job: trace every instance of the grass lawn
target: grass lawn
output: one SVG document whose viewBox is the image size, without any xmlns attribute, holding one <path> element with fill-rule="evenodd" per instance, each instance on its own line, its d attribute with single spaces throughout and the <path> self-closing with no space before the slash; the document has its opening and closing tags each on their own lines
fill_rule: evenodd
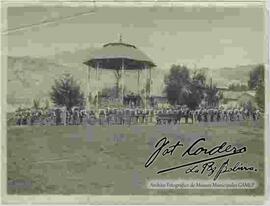
<svg viewBox="0 0 270 206">
<path fill-rule="evenodd" d="M 198 194 L 210 194 L 223 195 L 227 194 L 242 195 L 262 195 L 264 191 L 264 131 L 262 122 L 251 122 L 219 123 L 183 124 L 179 126 L 156 126 L 150 125 L 144 126 L 136 125 L 128 127 L 120 126 L 29 126 L 22 127 L 9 126 L 7 133 L 7 158 L 8 194 L 90 194 L 103 195 L 139 195 Z M 186 147 L 202 136 L 208 140 L 206 147 L 214 146 L 226 141 L 233 145 L 239 146 L 243 145 L 247 146 L 247 153 L 229 157 L 232 163 L 239 161 L 246 164 L 255 166 L 258 170 L 249 172 L 245 171 L 221 175 L 219 179 L 255 179 L 259 185 L 257 189 L 241 190 L 157 190 L 146 189 L 147 180 L 156 179 L 214 179 L 206 175 L 194 174 L 195 175 L 185 174 L 184 169 L 179 169 L 165 174 L 156 174 L 158 170 L 196 160 L 194 157 L 184 158 L 180 156 L 185 148 L 180 148 L 171 156 L 160 158 L 148 168 L 144 167 L 145 162 L 153 150 L 155 143 L 164 136 L 168 137 L 171 142 L 176 143 L 179 139 Z M 224 158 L 216 161 L 219 165 L 224 162 Z M 197 157 L 198 161 L 203 157 Z"/>
</svg>

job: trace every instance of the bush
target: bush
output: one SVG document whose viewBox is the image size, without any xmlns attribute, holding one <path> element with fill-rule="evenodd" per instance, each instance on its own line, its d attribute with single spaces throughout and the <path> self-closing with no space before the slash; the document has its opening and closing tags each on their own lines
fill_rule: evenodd
<svg viewBox="0 0 270 206">
<path fill-rule="evenodd" d="M 84 105 L 84 96 L 82 92 L 80 91 L 80 87 L 75 81 L 71 75 L 66 74 L 64 77 L 58 80 L 55 80 L 55 84 L 52 87 L 52 93 L 51 91 L 50 96 L 51 98 L 53 103 L 58 106 L 65 106 L 69 110 L 74 106 L 80 106 Z"/>
</svg>

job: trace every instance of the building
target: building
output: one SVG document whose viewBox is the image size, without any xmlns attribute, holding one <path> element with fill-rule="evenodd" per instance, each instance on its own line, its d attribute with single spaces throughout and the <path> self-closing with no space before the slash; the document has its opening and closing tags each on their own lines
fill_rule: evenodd
<svg viewBox="0 0 270 206">
<path fill-rule="evenodd" d="M 256 106 L 257 105 L 255 99 L 255 91 L 223 91 L 223 97 L 222 104 L 226 107 L 241 107 L 247 104 L 251 104 L 254 106 Z"/>
</svg>

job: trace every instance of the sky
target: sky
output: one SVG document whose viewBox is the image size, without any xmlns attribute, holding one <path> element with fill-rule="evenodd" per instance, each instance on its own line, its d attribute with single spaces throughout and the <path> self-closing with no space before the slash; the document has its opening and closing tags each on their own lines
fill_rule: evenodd
<svg viewBox="0 0 270 206">
<path fill-rule="evenodd" d="M 116 8 L 102 7 L 94 10 L 90 7 L 45 7 L 8 7 L 8 29 L 5 34 L 8 39 L 8 55 L 15 56 L 47 57 L 57 55 L 67 51 L 73 53 L 86 49 L 98 48 L 109 42 L 115 42 L 119 40 L 120 33 L 124 42 L 136 45 L 141 50 L 145 53 L 162 69 L 167 69 L 173 64 L 182 64 L 192 67 L 206 67 L 210 68 L 231 67 L 239 65 L 265 63 L 265 32 L 264 11 L 262 7 L 180 7 L 168 8 L 164 7 L 146 8 Z"/>
</svg>

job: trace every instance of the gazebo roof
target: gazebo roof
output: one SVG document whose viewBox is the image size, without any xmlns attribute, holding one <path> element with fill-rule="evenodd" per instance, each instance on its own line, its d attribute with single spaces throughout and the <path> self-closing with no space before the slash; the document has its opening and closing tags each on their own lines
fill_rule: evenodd
<svg viewBox="0 0 270 206">
<path fill-rule="evenodd" d="M 156 66 L 149 57 L 133 45 L 120 42 L 115 42 L 117 43 L 110 43 L 106 44 L 100 49 L 93 52 L 89 60 L 83 63 L 89 66 L 94 67 L 98 66 L 103 69 L 110 69 L 117 70 L 121 69 L 122 63 L 124 63 L 125 70 L 139 70 L 147 68 L 155 67 Z"/>
</svg>

